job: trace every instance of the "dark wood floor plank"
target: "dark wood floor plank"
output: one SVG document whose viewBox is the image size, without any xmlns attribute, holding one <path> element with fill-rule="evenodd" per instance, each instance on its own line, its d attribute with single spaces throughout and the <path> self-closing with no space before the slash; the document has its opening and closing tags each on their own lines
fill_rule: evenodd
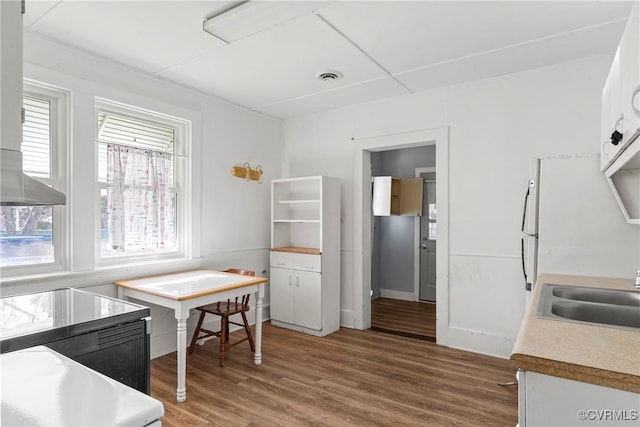
<svg viewBox="0 0 640 427">
<path fill-rule="evenodd" d="M 393 331 L 397 333 L 403 333 L 408 336 L 413 335 L 436 338 L 436 304 L 432 303 L 408 301 L 388 298 L 379 297 L 371 302 L 371 325 L 373 330 Z"/>
<path fill-rule="evenodd" d="M 515 387 L 500 387 L 498 383 L 514 380 L 515 367 L 510 361 L 438 346 L 433 343 L 369 331 L 341 329 L 323 339 L 275 327 L 265 323 L 263 329 L 263 364 L 256 367 L 248 345 L 235 347 L 226 355 L 225 368 L 218 365 L 217 344 L 210 341 L 187 358 L 187 402 L 175 402 L 176 372 L 176 354 L 172 353 L 152 361 L 152 395 L 164 402 L 166 414 L 162 421 L 164 427 L 225 426 L 465 426 L 514 426 L 517 422 L 517 391 Z"/>
</svg>

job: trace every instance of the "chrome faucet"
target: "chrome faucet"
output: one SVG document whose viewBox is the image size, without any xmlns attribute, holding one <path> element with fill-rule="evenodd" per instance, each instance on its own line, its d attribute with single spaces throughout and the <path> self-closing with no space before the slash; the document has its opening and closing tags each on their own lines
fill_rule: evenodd
<svg viewBox="0 0 640 427">
<path fill-rule="evenodd" d="M 640 289 L 640 270 L 637 270 L 637 272 L 634 285 L 635 288 Z"/>
</svg>

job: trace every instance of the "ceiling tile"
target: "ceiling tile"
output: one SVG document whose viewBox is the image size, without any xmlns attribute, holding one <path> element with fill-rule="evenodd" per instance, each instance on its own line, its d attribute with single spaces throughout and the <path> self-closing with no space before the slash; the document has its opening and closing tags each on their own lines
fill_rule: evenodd
<svg viewBox="0 0 640 427">
<path fill-rule="evenodd" d="M 203 19 L 218 9 L 226 7 L 229 2 L 169 1 L 63 1 L 27 29 L 33 32 L 81 49 L 152 73 L 198 55 L 207 50 L 222 46 L 223 42 L 205 33 L 202 29 Z"/>
<path fill-rule="evenodd" d="M 387 98 L 402 95 L 408 93 L 406 89 L 392 78 L 387 77 L 369 81 L 359 84 L 343 87 L 337 89 L 316 94 L 256 108 L 256 110 L 275 117 L 286 118 L 330 109 L 339 108 L 354 104 L 367 102 L 383 98 Z"/>
<path fill-rule="evenodd" d="M 24 28 L 27 28 L 57 5 L 63 1 L 61 0 L 39 0 L 37 1 L 30 1 L 25 4 L 25 13 L 23 17 L 23 24 Z"/>
<path fill-rule="evenodd" d="M 320 81 L 315 77 L 316 73 L 326 70 L 337 70 L 345 76 L 341 79 L 332 83 L 331 89 L 387 76 L 382 70 L 330 28 L 319 18 L 312 14 L 300 17 L 212 51 L 159 73 L 162 77 L 176 81 L 189 81 L 192 86 L 252 108 L 329 90 L 326 82 Z"/>
<path fill-rule="evenodd" d="M 630 2 L 591 1 L 385 1 L 375 2 L 337 2 L 319 11 L 322 16 L 384 66 L 390 72 L 395 73 L 516 44 L 614 20 L 626 19 L 630 10 Z"/>
<path fill-rule="evenodd" d="M 622 31 L 618 24 L 612 24 L 591 28 L 587 30 L 565 34 L 561 36 L 543 39 L 533 42 L 491 52 L 450 61 L 395 75 L 397 79 L 414 91 L 420 91 L 459 83 L 502 75 L 572 60 L 592 55 L 610 53 L 612 45 L 616 46 Z"/>
</svg>

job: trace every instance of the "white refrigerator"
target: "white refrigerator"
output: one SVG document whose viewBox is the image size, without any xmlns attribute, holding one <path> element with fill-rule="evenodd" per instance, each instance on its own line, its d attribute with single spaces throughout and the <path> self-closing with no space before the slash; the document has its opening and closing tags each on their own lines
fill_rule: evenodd
<svg viewBox="0 0 640 427">
<path fill-rule="evenodd" d="M 530 177 L 526 192 L 522 220 L 521 257 L 525 285 L 528 291 L 534 287 L 538 274 L 547 273 L 603 277 L 633 278 L 638 267 L 639 257 L 639 227 L 626 222 L 604 174 L 600 172 L 600 160 L 598 155 L 574 155 L 531 159 Z M 528 305 L 530 292 L 526 293 Z"/>
</svg>

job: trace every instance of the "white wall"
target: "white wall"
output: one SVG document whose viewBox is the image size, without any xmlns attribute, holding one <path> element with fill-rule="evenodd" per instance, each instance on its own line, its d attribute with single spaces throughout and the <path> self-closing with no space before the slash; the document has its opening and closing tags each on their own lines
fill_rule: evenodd
<svg viewBox="0 0 640 427">
<path fill-rule="evenodd" d="M 116 295 L 114 280 L 130 277 L 196 268 L 200 266 L 216 268 L 239 267 L 267 274 L 269 240 L 270 180 L 280 177 L 282 141 L 280 121 L 141 73 L 57 44 L 38 36 L 27 35 L 25 41 L 25 77 L 68 90 L 71 95 L 71 144 L 69 156 L 71 181 L 68 190 L 72 220 L 72 271 L 18 280 L 2 279 L 2 296 L 72 286 L 112 296 Z M 87 239 L 95 230 L 94 204 L 96 195 L 95 182 L 95 117 L 94 100 L 96 96 L 192 120 L 193 125 L 192 168 L 192 194 L 195 210 L 189 221 L 193 243 L 191 260 L 187 261 L 112 269 L 100 269 L 95 266 L 93 240 Z M 152 306 L 153 327 L 152 356 L 175 350 L 175 320 L 170 310 Z M 264 169 L 263 184 L 245 181 L 231 176 L 231 167 L 246 162 Z"/>
<path fill-rule="evenodd" d="M 531 157 L 576 153 L 599 153 L 600 94 L 611 60 L 610 56 L 599 56 L 576 61 L 433 91 L 284 120 L 285 154 L 282 166 L 286 176 L 321 174 L 338 176 L 342 179 L 343 221 L 342 235 L 343 261 L 341 304 L 343 326 L 353 327 L 354 299 L 353 264 L 353 229 L 362 225 L 352 223 L 354 203 L 352 199 L 355 161 L 358 139 L 447 126 L 450 130 L 450 254 L 450 294 L 448 345 L 508 357 L 523 315 L 525 295 L 519 253 L 521 211 Z M 620 278 L 629 274 L 620 271 Z"/>
</svg>

